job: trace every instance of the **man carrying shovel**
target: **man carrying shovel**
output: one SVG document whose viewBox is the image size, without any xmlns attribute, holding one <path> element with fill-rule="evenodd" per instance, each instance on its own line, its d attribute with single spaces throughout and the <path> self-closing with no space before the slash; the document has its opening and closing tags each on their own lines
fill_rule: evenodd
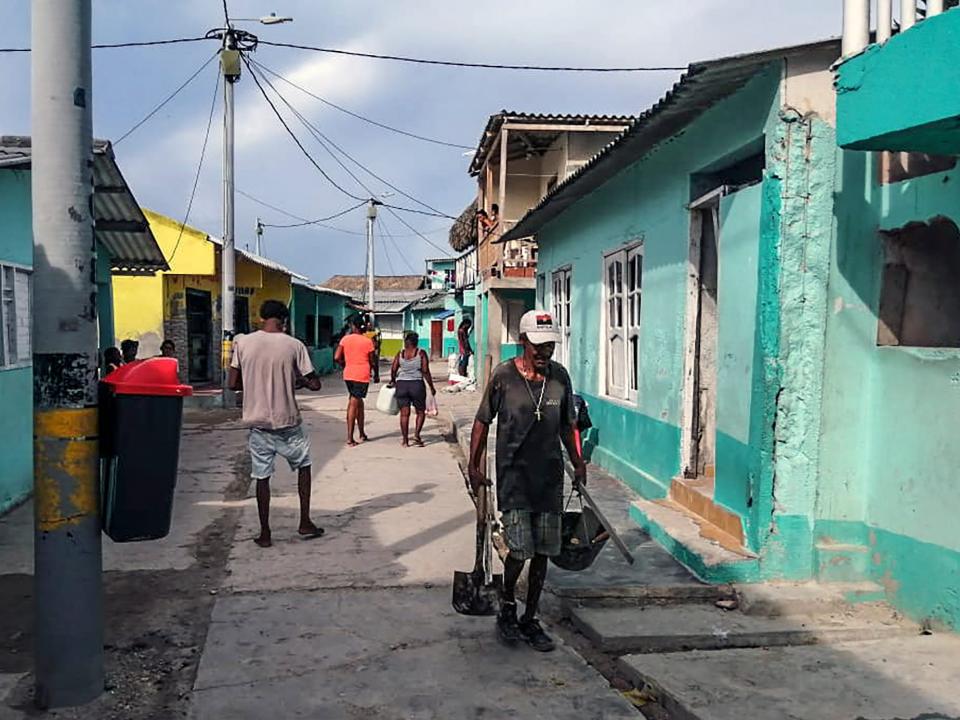
<svg viewBox="0 0 960 720">
<path fill-rule="evenodd" d="M 574 467 L 575 483 L 586 483 L 586 467 L 576 448 L 574 433 L 576 415 L 570 378 L 563 366 L 551 360 L 556 344 L 561 338 L 553 317 L 547 312 L 534 310 L 522 316 L 519 329 L 523 356 L 502 363 L 492 373 L 473 425 L 469 463 L 469 478 L 475 492 L 482 486 L 491 484 L 484 471 L 489 425 L 497 418 L 496 459 L 497 496 L 508 553 L 506 558 L 501 609 L 497 621 L 498 636 L 508 645 L 523 640 L 536 650 L 546 652 L 554 649 L 555 643 L 544 631 L 537 619 L 538 606 L 546 575 L 548 559 L 560 553 L 564 466 L 561 444 L 566 447 Z M 530 564 L 524 615 L 518 621 L 515 591 L 517 582 L 528 559 Z"/>
</svg>

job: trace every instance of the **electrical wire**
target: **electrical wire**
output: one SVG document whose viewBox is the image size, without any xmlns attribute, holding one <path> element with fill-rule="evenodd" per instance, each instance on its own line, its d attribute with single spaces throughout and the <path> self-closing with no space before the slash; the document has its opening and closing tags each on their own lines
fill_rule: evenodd
<svg viewBox="0 0 960 720">
<path fill-rule="evenodd" d="M 220 79 L 220 73 L 217 73 L 216 81 L 207 124 L 197 169 L 193 184 L 184 219 L 180 226 L 178 237 L 167 263 L 172 263 L 180 245 L 185 227 L 189 219 L 196 193 L 202 169 L 206 150 L 210 134 L 214 114 L 219 93 Z"/>
<path fill-rule="evenodd" d="M 260 70 L 281 80 L 292 87 L 330 107 L 350 116 L 377 127 L 408 137 L 437 145 L 466 150 L 474 150 L 473 146 L 463 145 L 436 139 L 403 130 L 377 121 L 350 110 L 324 98 L 297 84 L 255 60 L 251 60 Z"/>
<path fill-rule="evenodd" d="M 360 169 L 377 180 L 405 197 L 435 213 L 440 217 L 455 219 L 403 190 L 377 174 L 358 161 L 332 140 L 300 113 L 275 86 L 261 71 L 263 80 L 322 146 L 333 158 L 358 184 L 362 188 L 372 196 L 377 195 L 347 167 L 327 146 L 329 144 Z"/>
<path fill-rule="evenodd" d="M 91 45 L 91 49 L 110 49 L 169 45 L 196 42 L 210 39 L 206 37 L 191 37 L 189 38 L 179 38 L 149 41 L 141 41 L 114 43 L 98 44 Z M 31 52 L 31 48 L 0 48 L 0 53 L 27 53 Z"/>
<path fill-rule="evenodd" d="M 288 224 L 280 224 L 260 223 L 264 227 L 281 229 L 301 227 L 311 225 L 317 225 L 343 216 L 367 204 L 366 200 L 337 213 L 323 218 L 319 218 L 315 220 L 308 220 L 296 223 Z"/>
<path fill-rule="evenodd" d="M 241 54 L 241 56 L 262 95 L 279 121 L 301 151 L 310 162 L 331 185 L 345 195 L 355 200 L 365 202 L 367 199 L 349 192 L 334 180 L 319 164 L 307 150 L 285 120 L 267 93 L 248 60 L 245 54 Z"/>
<path fill-rule="evenodd" d="M 390 272 L 392 276 L 396 276 L 397 274 L 393 264 L 392 259 L 390 255 L 389 250 L 385 236 L 381 233 L 380 239 Z"/>
<path fill-rule="evenodd" d="M 686 67 L 672 66 L 601 67 L 551 66 L 512 64 L 484 63 L 428 59 L 403 56 L 371 53 L 272 41 L 261 40 L 261 44 L 265 45 L 371 59 L 386 60 L 425 65 L 446 66 L 465 68 L 532 71 L 554 72 L 599 73 L 617 73 L 683 71 Z"/>
<path fill-rule="evenodd" d="M 400 215 L 396 211 L 392 206 L 384 205 L 385 208 L 402 224 L 422 240 L 432 247 L 445 254 L 449 252 L 448 250 L 437 245 L 411 225 Z"/>
<path fill-rule="evenodd" d="M 227 0 L 223 0 L 223 8 L 225 20 L 226 24 L 229 29 L 230 26 L 230 21 L 228 8 L 227 4 Z"/>
<path fill-rule="evenodd" d="M 377 220 L 383 235 L 392 242 L 398 254 L 412 274 L 417 275 L 417 272 L 396 241 L 396 237 L 388 230 L 387 225 L 380 215 L 378 215 Z"/>
<path fill-rule="evenodd" d="M 125 139 L 132 134 L 150 119 L 190 84 L 213 60 L 217 58 L 218 53 L 214 53 L 211 57 L 184 82 L 175 90 L 138 122 L 113 143 L 114 147 L 118 145 Z"/>
</svg>

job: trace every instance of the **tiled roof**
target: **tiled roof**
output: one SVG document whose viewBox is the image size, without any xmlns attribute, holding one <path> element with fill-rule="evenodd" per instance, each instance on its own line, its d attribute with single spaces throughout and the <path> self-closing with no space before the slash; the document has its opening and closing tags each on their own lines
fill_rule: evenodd
<svg viewBox="0 0 960 720">
<path fill-rule="evenodd" d="M 148 273 L 168 269 L 168 265 L 143 213 L 118 166 L 110 142 L 103 140 L 93 140 L 94 165 L 93 169 L 95 230 L 96 237 L 111 256 L 111 268 L 118 273 Z M 25 136 L 1 136 L 0 141 L 0 168 L 29 168 L 32 160 L 32 138 Z"/>
<path fill-rule="evenodd" d="M 839 58 L 840 40 L 831 40 L 735 56 L 691 64 L 687 71 L 663 98 L 637 118 L 629 127 L 584 165 L 555 187 L 510 230 L 501 237 L 498 242 L 531 236 L 571 205 L 603 184 L 622 170 L 641 159 L 657 146 L 683 130 L 716 103 L 733 94 L 770 63 L 835 47 Z"/>
<path fill-rule="evenodd" d="M 482 167 L 487 151 L 498 135 L 503 123 L 527 123 L 533 125 L 578 125 L 582 126 L 601 125 L 626 125 L 635 120 L 635 116 L 595 114 L 548 114 L 530 113 L 502 110 L 500 112 L 490 116 L 478 143 L 470 168 L 470 174 L 476 174 Z"/>
</svg>

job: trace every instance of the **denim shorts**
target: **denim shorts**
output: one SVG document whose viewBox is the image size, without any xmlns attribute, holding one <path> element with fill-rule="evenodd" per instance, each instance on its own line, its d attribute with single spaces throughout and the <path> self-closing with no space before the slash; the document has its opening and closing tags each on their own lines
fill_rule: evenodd
<svg viewBox="0 0 960 720">
<path fill-rule="evenodd" d="M 514 509 L 503 511 L 501 519 L 506 543 L 509 549 L 510 557 L 521 561 L 530 560 L 536 555 L 551 557 L 560 555 L 562 536 L 562 514 L 558 512 L 535 512 Z"/>
<path fill-rule="evenodd" d="M 251 428 L 248 442 L 252 466 L 251 475 L 253 479 L 265 479 L 274 475 L 276 455 L 278 455 L 286 460 L 291 470 L 295 471 L 311 465 L 309 440 L 301 424 L 293 427 L 274 430 Z"/>
</svg>

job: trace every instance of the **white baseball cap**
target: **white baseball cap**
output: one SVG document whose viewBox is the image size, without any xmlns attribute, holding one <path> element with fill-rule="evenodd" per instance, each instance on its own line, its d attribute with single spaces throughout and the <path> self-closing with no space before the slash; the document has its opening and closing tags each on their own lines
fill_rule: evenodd
<svg viewBox="0 0 960 720">
<path fill-rule="evenodd" d="M 519 330 L 520 335 L 526 335 L 530 342 L 536 345 L 548 343 L 560 343 L 561 335 L 553 317 L 549 312 L 542 310 L 532 310 L 525 313 L 520 319 Z"/>
</svg>

